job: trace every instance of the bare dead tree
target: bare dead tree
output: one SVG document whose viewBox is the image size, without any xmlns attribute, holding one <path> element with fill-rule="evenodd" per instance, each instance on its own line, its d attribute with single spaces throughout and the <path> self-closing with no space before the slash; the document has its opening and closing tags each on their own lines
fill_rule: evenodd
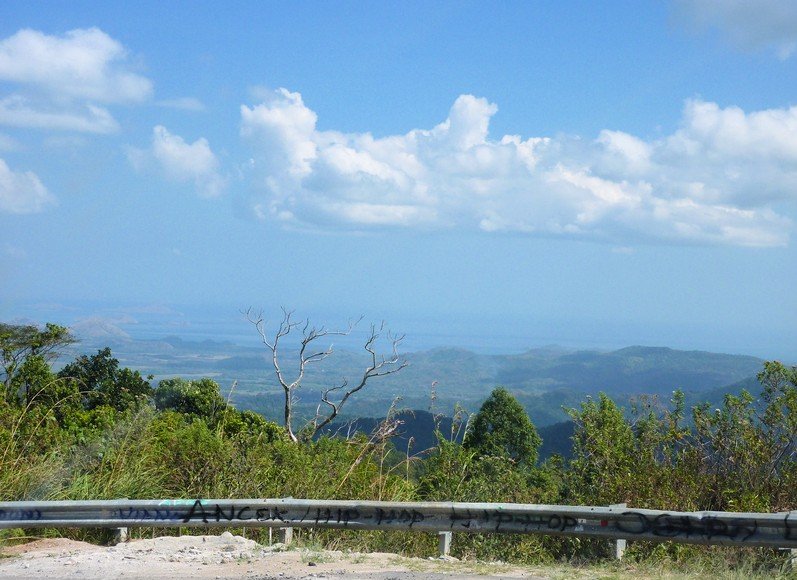
<svg viewBox="0 0 797 580">
<path fill-rule="evenodd" d="M 327 337 L 349 335 L 362 318 L 349 323 L 346 330 L 332 330 L 311 325 L 309 320 L 294 320 L 292 311 L 282 309 L 282 319 L 273 335 L 268 334 L 262 312 L 255 313 L 250 307 L 245 313 L 248 321 L 254 325 L 270 355 L 277 380 L 284 393 L 284 427 L 291 440 L 297 443 L 300 439 L 294 426 L 294 406 L 297 400 L 296 393 L 301 386 L 308 366 L 322 361 L 334 353 L 331 345 L 325 348 L 315 348 L 318 341 Z M 371 379 L 396 373 L 407 366 L 408 362 L 399 357 L 398 348 L 404 336 L 396 336 L 386 330 L 384 322 L 378 327 L 372 325 L 363 347 L 369 356 L 369 363 L 356 382 L 351 384 L 344 378 L 340 384 L 324 389 L 314 415 L 298 432 L 303 440 L 308 440 L 334 420 L 350 397 L 362 390 Z M 295 379 L 287 380 L 284 368 L 280 342 L 293 332 L 301 333 Z M 383 333 L 392 346 L 389 356 L 379 355 L 376 350 L 377 344 Z"/>
</svg>

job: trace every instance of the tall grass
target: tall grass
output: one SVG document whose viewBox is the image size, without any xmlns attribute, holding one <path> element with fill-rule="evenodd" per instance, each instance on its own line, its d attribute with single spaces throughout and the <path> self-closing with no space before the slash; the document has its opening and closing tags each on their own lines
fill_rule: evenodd
<svg viewBox="0 0 797 580">
<path fill-rule="evenodd" d="M 63 471 L 63 455 L 59 446 L 60 430 L 52 409 L 35 406 L 32 401 L 22 408 L 15 407 L 2 400 L 0 404 L 0 500 L 48 499 L 51 491 L 59 486 Z"/>
</svg>

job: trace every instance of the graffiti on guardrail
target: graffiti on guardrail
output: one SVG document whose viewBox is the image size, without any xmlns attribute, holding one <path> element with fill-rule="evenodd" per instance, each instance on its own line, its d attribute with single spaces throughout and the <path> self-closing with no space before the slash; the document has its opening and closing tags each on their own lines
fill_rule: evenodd
<svg viewBox="0 0 797 580">
<path fill-rule="evenodd" d="M 654 517 L 649 517 L 644 514 L 628 510 L 621 515 L 631 517 L 631 521 L 619 520 L 614 522 L 615 528 L 632 536 L 647 533 L 662 537 L 695 536 L 708 539 L 717 538 L 727 538 L 744 542 L 757 533 L 758 526 L 756 522 L 737 518 L 728 520 L 711 516 L 707 516 L 700 519 L 694 519 L 687 516 L 675 516 L 668 514 L 661 514 Z"/>
<path fill-rule="evenodd" d="M 746 545 L 767 545 L 797 547 L 797 512 L 774 514 L 747 514 L 716 512 L 669 512 L 654 510 L 594 506 L 542 506 L 509 504 L 364 502 L 327 500 L 297 500 L 288 499 L 255 499 L 204 500 L 200 499 L 36 502 L 0 502 L 0 527 L 93 526 L 103 527 L 147 525 L 162 526 L 210 526 L 337 527 L 359 529 L 394 529 L 432 531 L 565 534 L 628 539 Z"/>
<path fill-rule="evenodd" d="M 377 525 L 398 523 L 412 525 L 425 519 L 425 515 L 416 509 L 390 509 L 376 508 L 374 514 L 364 514 L 356 508 L 335 508 L 308 507 L 301 516 L 295 519 L 290 519 L 288 510 L 277 507 L 255 508 L 248 506 L 213 504 L 207 504 L 199 500 L 195 500 L 188 511 L 178 509 L 162 508 L 151 510 L 131 507 L 115 510 L 114 517 L 124 520 L 179 521 L 184 523 L 199 522 L 205 523 L 216 522 L 252 522 L 312 523 L 316 525 L 331 524 L 346 525 L 355 521 L 372 521 Z"/>
<path fill-rule="evenodd" d="M 117 509 L 113 513 L 113 517 L 122 520 L 134 520 L 171 521 L 181 521 L 184 516 L 183 511 L 177 510 L 173 510 L 166 508 L 157 508 L 153 509 L 129 507 Z"/>
<path fill-rule="evenodd" d="M 276 506 L 263 507 L 205 502 L 201 500 L 152 509 L 130 507 L 116 510 L 114 516 L 121 520 L 193 523 L 222 523 L 271 522 L 289 525 L 336 525 L 345 527 L 355 523 L 379 527 L 402 524 L 411 529 L 415 524 L 430 520 L 440 522 L 453 531 L 529 532 L 540 531 L 575 533 L 584 529 L 584 521 L 567 514 L 546 514 L 512 513 L 502 509 L 490 510 L 453 509 L 446 515 L 426 514 L 417 509 L 388 509 L 377 507 L 373 509 L 308 507 L 299 512 Z M 632 510 L 621 512 L 617 519 L 598 521 L 601 527 L 610 527 L 629 537 L 648 535 L 665 538 L 696 537 L 708 539 L 721 538 L 744 542 L 757 534 L 758 526 L 754 520 L 737 518 L 731 519 L 709 516 L 697 518 L 685 515 L 659 514 L 654 516 Z M 786 515 L 783 533 L 785 539 L 797 539 L 797 524 Z"/>
<path fill-rule="evenodd" d="M 533 514 L 514 514 L 501 510 L 454 510 L 442 517 L 424 513 L 417 509 L 386 509 L 378 507 L 366 511 L 355 508 L 337 508 L 307 507 L 303 513 L 291 517 L 289 510 L 278 507 L 258 508 L 228 504 L 208 503 L 195 499 L 189 509 L 158 508 L 152 510 L 132 507 L 116 510 L 114 516 L 121 520 L 170 521 L 179 521 L 183 523 L 264 522 L 279 522 L 287 524 L 341 525 L 346 526 L 355 522 L 377 526 L 401 524 L 411 528 L 416 524 L 431 518 L 445 521 L 451 530 L 479 530 L 499 532 L 508 528 L 517 531 L 547 530 L 563 532 L 569 529 L 576 531 L 579 525 L 578 520 L 568 515 L 562 514 L 537 515 Z"/>
<path fill-rule="evenodd" d="M 789 521 L 790 516 L 795 515 L 796 512 L 791 512 L 786 514 L 784 521 L 784 538 L 788 540 L 792 540 L 797 539 L 797 525 L 793 522 Z"/>
<path fill-rule="evenodd" d="M 0 509 L 0 521 L 37 521 L 41 519 L 42 515 L 41 511 L 37 509 L 23 510 L 13 510 L 9 511 Z"/>
<path fill-rule="evenodd" d="M 577 519 L 565 514 L 549 514 L 545 515 L 529 514 L 517 514 L 509 513 L 503 510 L 482 510 L 475 512 L 468 510 L 452 510 L 450 515 L 451 529 L 471 529 L 488 530 L 498 532 L 510 526 L 515 530 L 520 527 L 522 531 L 540 530 L 545 529 L 562 532 L 568 529 L 576 529 L 579 524 Z M 482 522 L 487 523 L 486 527 Z"/>
</svg>

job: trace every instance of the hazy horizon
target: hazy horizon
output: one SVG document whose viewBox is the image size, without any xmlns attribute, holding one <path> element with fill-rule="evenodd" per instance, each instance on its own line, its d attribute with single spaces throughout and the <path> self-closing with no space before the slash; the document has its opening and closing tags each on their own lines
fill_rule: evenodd
<svg viewBox="0 0 797 580">
<path fill-rule="evenodd" d="M 403 335 L 402 352 L 408 352 L 442 348 L 460 348 L 483 354 L 518 354 L 534 348 L 559 347 L 564 349 L 610 351 L 632 346 L 663 347 L 676 349 L 747 355 L 790 362 L 797 360 L 789 349 L 773 343 L 770 349 L 763 345 L 696 334 L 664 336 L 658 331 L 646 335 L 631 328 L 596 326 L 588 323 L 572 324 L 564 328 L 549 321 L 547 325 L 539 321 L 511 320 L 502 325 L 484 318 L 473 318 L 466 320 L 433 320 L 399 316 L 394 320 L 384 319 L 387 329 Z M 15 309 L 23 314 L 15 317 L 6 315 L 2 321 L 24 324 L 41 324 L 52 322 L 72 327 L 76 335 L 92 346 L 99 345 L 105 340 L 162 340 L 169 337 L 177 337 L 185 341 L 213 340 L 217 342 L 229 342 L 239 346 L 260 346 L 260 338 L 241 310 L 217 306 L 191 307 L 172 305 L 126 305 L 113 307 L 98 304 L 83 303 L 67 305 L 31 305 Z M 317 312 L 303 312 L 297 309 L 295 315 L 312 323 L 334 329 L 343 329 L 349 320 L 356 320 L 360 314 L 348 317 Z M 350 337 L 337 337 L 332 341 L 343 349 L 359 349 L 371 322 L 378 324 L 382 319 L 364 317 Z M 272 331 L 281 316 L 280 307 L 262 311 Z"/>
</svg>

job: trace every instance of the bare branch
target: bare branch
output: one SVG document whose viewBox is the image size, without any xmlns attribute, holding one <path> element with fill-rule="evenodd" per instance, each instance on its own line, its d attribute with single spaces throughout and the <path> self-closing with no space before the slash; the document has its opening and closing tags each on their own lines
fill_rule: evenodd
<svg viewBox="0 0 797 580">
<path fill-rule="evenodd" d="M 330 330 L 323 326 L 313 326 L 308 319 L 296 322 L 293 318 L 293 311 L 282 308 L 282 319 L 273 335 L 269 334 L 261 312 L 255 313 L 250 307 L 245 313 L 247 320 L 254 325 L 264 345 L 271 355 L 271 362 L 278 382 L 284 393 L 284 426 L 292 441 L 299 441 L 293 429 L 293 408 L 297 402 L 296 391 L 300 388 L 308 366 L 323 361 L 333 354 L 334 350 L 331 344 L 326 348 L 315 348 L 316 341 L 333 336 L 348 336 L 363 317 L 349 321 L 346 330 Z M 398 348 L 403 336 L 394 336 L 388 331 L 386 337 L 391 343 L 391 353 L 389 357 L 379 356 L 376 351 L 376 344 L 385 328 L 383 321 L 378 329 L 373 325 L 363 347 L 370 356 L 370 362 L 359 380 L 351 389 L 346 378 L 338 385 L 323 390 L 313 418 L 309 420 L 302 431 L 302 439 L 309 439 L 334 420 L 350 397 L 364 388 L 370 379 L 396 373 L 408 365 L 406 361 L 399 361 Z M 295 378 L 291 381 L 286 378 L 281 360 L 280 341 L 295 330 L 301 333 Z M 338 398 L 337 394 L 342 391 L 343 395 Z"/>
<path fill-rule="evenodd" d="M 371 365 L 365 369 L 359 382 L 353 388 L 346 390 L 344 394 L 336 404 L 328 400 L 328 394 L 334 390 L 339 390 L 340 387 L 326 391 L 321 400 L 331 407 L 329 414 L 317 424 L 317 430 L 321 429 L 333 421 L 338 415 L 342 406 L 346 403 L 349 398 L 364 388 L 369 380 L 376 377 L 386 376 L 400 371 L 409 364 L 406 360 L 400 362 L 398 352 L 398 346 L 403 339 L 404 335 L 393 337 L 389 332 L 387 337 L 391 339 L 391 358 L 378 357 L 374 346 L 380 335 L 372 324 L 370 334 L 363 348 L 371 355 Z M 384 321 L 380 327 L 380 332 L 384 327 Z"/>
</svg>

